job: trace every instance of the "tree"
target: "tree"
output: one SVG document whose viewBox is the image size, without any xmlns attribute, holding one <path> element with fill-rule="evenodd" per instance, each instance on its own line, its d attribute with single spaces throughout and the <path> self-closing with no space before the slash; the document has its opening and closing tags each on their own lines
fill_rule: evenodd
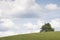
<svg viewBox="0 0 60 40">
<path fill-rule="evenodd" d="M 39 32 L 47 32 L 54 31 L 54 30 L 49 23 L 47 23 L 41 27 L 41 31 Z"/>
</svg>

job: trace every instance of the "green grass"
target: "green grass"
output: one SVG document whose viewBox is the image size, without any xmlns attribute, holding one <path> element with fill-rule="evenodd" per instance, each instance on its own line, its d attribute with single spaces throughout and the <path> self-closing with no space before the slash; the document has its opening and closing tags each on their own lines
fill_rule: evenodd
<svg viewBox="0 0 60 40">
<path fill-rule="evenodd" d="M 45 32 L 41 33 L 38 33 L 26 34 L 13 36 L 0 38 L 0 40 L 60 40 L 60 32 Z"/>
</svg>

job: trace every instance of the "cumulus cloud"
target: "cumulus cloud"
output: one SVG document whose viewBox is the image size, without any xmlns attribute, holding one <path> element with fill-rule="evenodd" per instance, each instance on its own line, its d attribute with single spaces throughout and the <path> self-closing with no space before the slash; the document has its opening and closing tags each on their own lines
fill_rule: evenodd
<svg viewBox="0 0 60 40">
<path fill-rule="evenodd" d="M 26 20 L 25 19 L 23 23 L 16 23 L 14 22 L 14 19 L 7 19 L 7 18 L 2 18 L 2 19 L 0 19 L 0 35 L 2 38 L 4 36 L 16 35 L 16 34 L 34 33 L 34 32 L 39 32 L 41 27 L 45 23 L 41 20 L 37 19 L 36 22 L 34 21 L 34 23 L 32 21 L 29 21 L 27 18 Z M 25 22 L 25 21 L 28 21 L 28 22 Z M 4 34 L 2 34 L 3 32 Z M 18 21 L 18 19 L 17 20 Z M 33 19 L 32 19 L 33 20 Z M 36 23 L 36 24 L 35 24 Z"/>
<path fill-rule="evenodd" d="M 25 27 L 30 28 L 37 28 L 42 26 L 43 24 L 44 26 L 44 21 L 40 20 L 37 20 L 36 24 L 31 23 L 29 22 L 24 24 Z"/>
<path fill-rule="evenodd" d="M 28 28 L 33 28 L 34 25 L 32 23 L 28 23 L 23 25 Z"/>
<path fill-rule="evenodd" d="M 10 36 L 13 35 L 17 35 L 17 33 L 11 31 L 8 31 L 4 32 L 0 32 L 0 37 Z"/>
<path fill-rule="evenodd" d="M 13 23 L 12 20 L 4 18 L 5 19 L 1 18 L 3 19 L 0 19 L 0 37 L 11 35 L 16 35 L 17 33 L 11 30 L 13 29 L 15 24 L 14 25 L 14 21 Z"/>
<path fill-rule="evenodd" d="M 56 31 L 59 31 L 60 27 L 60 18 L 58 18 L 51 20 L 51 22 L 50 23 L 53 28 L 55 28 Z"/>
<path fill-rule="evenodd" d="M 39 32 L 42 25 L 44 25 L 44 22 L 41 20 L 37 20 L 36 24 L 34 24 L 29 22 L 24 24 L 24 28 L 25 27 L 32 32 L 29 33 L 35 32 Z"/>
<path fill-rule="evenodd" d="M 37 23 L 38 27 L 39 25 L 41 29 L 41 26 L 45 24 L 44 20 L 38 20 Z"/>
<path fill-rule="evenodd" d="M 38 19 L 37 18 L 36 22 L 32 23 L 34 22 L 28 20 L 24 20 L 29 22 L 17 23 L 13 22 L 13 19 L 8 19 L 4 18 L 6 19 L 1 19 L 0 22 L 0 29 L 1 27 L 0 31 L 0 35 L 1 37 L 6 36 L 14 35 L 18 34 L 22 34 L 29 33 L 39 32 L 41 27 L 44 23 L 42 20 Z M 33 20 L 33 19 L 32 18 L 32 20 Z M 18 20 L 17 19 L 17 21 L 18 21 Z M 5 34 L 2 34 L 3 33 Z"/>
<path fill-rule="evenodd" d="M 60 27 L 60 19 L 54 19 L 51 21 L 51 25 L 54 27 Z"/>
<path fill-rule="evenodd" d="M 0 21 L 2 21 L 1 25 L 5 26 L 6 27 L 10 28 L 14 26 L 14 22 L 13 24 L 12 20 L 8 19 L 1 19 Z"/>
<path fill-rule="evenodd" d="M 9 18 L 13 18 L 14 19 L 14 18 L 21 18 L 21 17 L 24 18 L 24 17 L 27 18 L 27 17 L 30 17 L 31 18 L 31 16 L 33 17 L 37 17 L 37 15 L 36 15 L 40 9 L 41 9 L 40 6 L 35 2 L 35 0 L 3 0 L 3 1 L 0 1 L 0 17 L 1 19 L 0 19 L 0 35 L 3 36 L 5 35 L 5 36 L 9 34 L 10 35 L 9 32 L 12 34 L 16 32 L 16 33 L 26 33 L 30 31 L 27 31 L 28 30 L 28 28 L 29 27 L 28 24 L 26 24 L 28 27 L 25 28 L 23 25 L 25 25 L 25 24 L 19 24 L 14 22 L 14 23 L 12 19 L 9 19 Z M 32 27 L 35 25 L 31 24 Z M 1 34 L 4 33 L 4 35 Z M 19 20 L 19 19 L 16 19 Z M 36 13 L 34 14 L 34 13 Z M 26 30 L 24 31 L 24 30 Z M 8 32 L 8 31 L 10 31 Z M 30 15 L 31 14 L 31 15 Z M 29 15 L 30 15 L 30 16 Z M 30 25 L 30 24 L 29 24 Z"/>
<path fill-rule="evenodd" d="M 44 7 L 48 10 L 54 10 L 59 9 L 58 5 L 56 4 L 48 4 Z"/>
<path fill-rule="evenodd" d="M 2 18 L 1 20 L 0 18 L 0 31 L 3 32 L 7 31 L 13 28 L 15 24 L 11 19 Z"/>
<path fill-rule="evenodd" d="M 36 25 L 31 22 L 25 23 L 26 24 L 22 23 L 22 24 L 18 22 L 19 23 L 12 22 L 14 21 L 14 17 L 15 18 L 28 18 L 26 17 L 31 18 L 35 17 L 33 18 L 38 17 L 42 14 L 40 14 L 41 7 L 39 6 L 41 5 L 39 5 L 34 1 L 36 0 L 2 0 L 4 1 L 0 1 L 0 19 L 1 17 L 0 22 L 0 29 L 1 27 L 0 32 L 0 36 L 4 36 L 13 35 L 17 33 L 20 34 L 25 33 L 29 33 L 37 31 L 36 32 L 38 31 L 38 26 Z M 20 19 L 16 19 L 18 20 Z M 27 21 L 27 20 L 26 19 L 26 21 Z M 33 30 L 32 31 L 32 29 L 33 29 Z M 3 35 L 3 33 L 4 33 L 4 34 Z M 39 15 L 39 16 L 38 16 L 38 15 Z"/>
<path fill-rule="evenodd" d="M 44 20 L 40 20 L 40 19 L 45 19 L 50 17 L 49 15 L 50 15 L 49 13 L 46 13 L 46 11 L 45 10 L 55 10 L 59 8 L 57 4 L 48 4 L 45 6 L 45 9 L 42 9 L 41 6 L 35 2 L 36 0 L 3 0 L 3 1 L 0 1 L 0 36 L 8 36 L 8 35 L 14 35 L 15 34 L 33 33 L 33 32 L 39 32 L 42 25 L 44 25 L 45 23 Z M 50 22 L 53 28 L 57 28 L 57 26 L 60 27 L 59 21 L 60 22 L 60 19 L 54 19 Z M 21 21 L 20 18 L 24 18 Z M 47 17 L 47 14 L 49 17 Z M 29 19 L 29 18 L 32 18 L 32 19 Z M 54 14 L 52 13 L 51 15 Z M 39 18 L 41 16 L 41 18 Z M 27 17 L 28 19 L 26 19 Z M 36 20 L 34 18 L 36 18 Z M 47 19 L 48 22 L 48 19 Z M 44 13 L 43 12 L 44 12 Z M 44 13 L 45 13 L 45 14 Z M 44 14 L 44 15 L 43 14 Z M 43 16 L 42 15 L 43 15 Z M 16 19 L 15 19 L 16 18 Z M 38 19 L 39 18 L 39 19 Z M 3 34 L 4 33 L 4 34 Z"/>
<path fill-rule="evenodd" d="M 0 5 L 0 17 L 4 17 L 2 18 L 9 17 L 7 18 L 13 17 L 17 17 L 18 16 L 19 17 L 24 14 L 25 14 L 29 11 L 32 11 L 37 12 L 41 10 L 40 6 L 34 1 L 36 0 L 18 0 L 12 1 L 6 0 L 8 1 L 0 1 L 1 2 Z"/>
</svg>

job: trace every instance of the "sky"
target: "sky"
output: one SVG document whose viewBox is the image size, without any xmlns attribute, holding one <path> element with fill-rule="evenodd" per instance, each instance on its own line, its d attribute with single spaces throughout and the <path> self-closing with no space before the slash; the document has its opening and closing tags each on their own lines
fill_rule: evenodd
<svg viewBox="0 0 60 40">
<path fill-rule="evenodd" d="M 39 31 L 42 29 L 40 29 L 42 25 L 44 25 L 46 23 L 50 23 L 53 29 L 54 27 L 55 31 L 60 31 L 60 0 L 0 0 L 0 37 L 8 36 L 20 34 L 33 33 L 41 32 Z"/>
</svg>

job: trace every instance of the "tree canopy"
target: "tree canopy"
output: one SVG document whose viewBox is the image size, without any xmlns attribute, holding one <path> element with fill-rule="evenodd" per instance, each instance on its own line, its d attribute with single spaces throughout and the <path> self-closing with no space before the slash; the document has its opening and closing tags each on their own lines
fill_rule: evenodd
<svg viewBox="0 0 60 40">
<path fill-rule="evenodd" d="M 41 31 L 39 32 L 48 32 L 53 31 L 55 30 L 51 27 L 50 23 L 47 23 L 41 27 Z"/>
</svg>

